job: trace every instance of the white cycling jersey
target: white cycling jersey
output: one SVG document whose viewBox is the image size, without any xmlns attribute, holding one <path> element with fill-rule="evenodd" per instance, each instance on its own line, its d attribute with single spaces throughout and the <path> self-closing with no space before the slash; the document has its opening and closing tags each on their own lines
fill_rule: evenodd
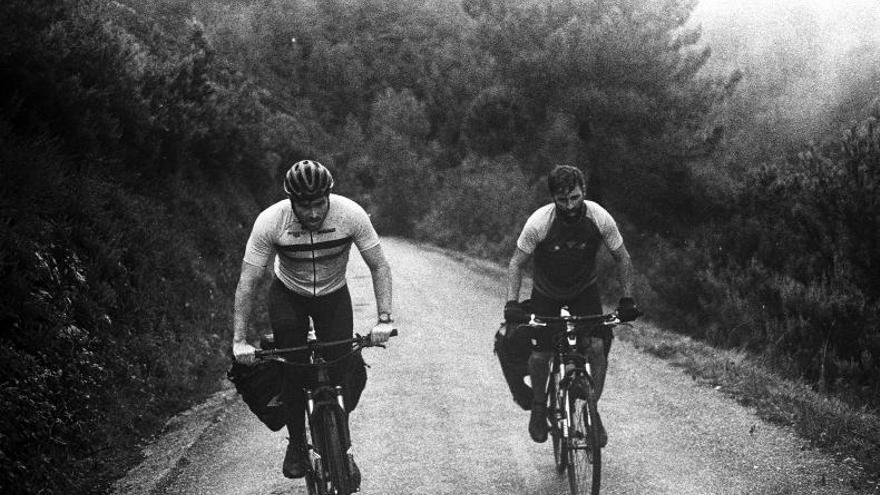
<svg viewBox="0 0 880 495">
<path fill-rule="evenodd" d="M 346 270 L 352 243 L 362 252 L 379 245 L 379 238 L 365 210 L 357 203 L 343 196 L 330 194 L 328 213 L 320 229 L 316 231 L 307 230 L 299 222 L 288 199 L 277 202 L 266 209 L 257 217 L 245 249 L 244 262 L 264 268 L 275 255 L 274 273 L 285 286 L 296 293 L 309 296 L 322 296 L 342 288 L 346 282 Z"/>
</svg>

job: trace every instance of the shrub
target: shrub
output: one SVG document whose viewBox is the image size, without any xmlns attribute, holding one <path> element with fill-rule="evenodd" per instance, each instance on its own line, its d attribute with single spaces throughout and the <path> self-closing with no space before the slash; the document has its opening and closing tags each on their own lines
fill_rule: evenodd
<svg viewBox="0 0 880 495">
<path fill-rule="evenodd" d="M 735 212 L 725 223 L 702 228 L 688 247 L 658 251 L 664 256 L 655 266 L 651 279 L 654 287 L 672 307 L 695 316 L 688 323 L 688 332 L 722 345 L 740 346 L 777 356 L 792 366 L 793 372 L 813 380 L 820 388 L 830 387 L 875 403 L 880 375 L 877 353 L 880 288 L 880 198 L 880 129 L 877 125 L 880 106 L 874 116 L 847 129 L 840 142 L 809 146 L 795 160 L 771 163 L 752 171 L 730 211 Z"/>
<path fill-rule="evenodd" d="M 435 192 L 433 208 L 415 227 L 415 237 L 448 247 L 461 250 L 470 254 L 498 261 L 509 259 L 513 251 L 519 231 L 531 211 L 533 205 L 532 194 L 524 177 L 516 172 L 516 166 L 510 157 L 493 160 L 472 156 L 457 170 L 443 174 L 441 182 L 442 186 Z"/>
</svg>

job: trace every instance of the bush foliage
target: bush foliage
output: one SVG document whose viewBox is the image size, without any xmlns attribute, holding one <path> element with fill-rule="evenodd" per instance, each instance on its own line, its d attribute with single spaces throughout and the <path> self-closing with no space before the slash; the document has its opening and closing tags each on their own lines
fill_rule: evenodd
<svg viewBox="0 0 880 495">
<path fill-rule="evenodd" d="M 251 89 L 216 64 L 198 25 L 183 26 L 178 38 L 120 5 L 96 1 L 4 2 L 0 16 L 13 21 L 4 34 L 0 135 L 0 207 L 1 279 L 8 295 L 0 304 L 0 370 L 0 403 L 6 413 L 0 421 L 0 489 L 5 493 L 100 493 L 137 453 L 131 446 L 157 430 L 169 415 L 217 389 L 226 362 L 227 322 L 238 250 L 247 235 L 246 225 L 261 199 L 251 195 L 265 187 L 257 129 L 264 125 L 264 111 Z"/>
<path fill-rule="evenodd" d="M 822 389 L 833 388 L 857 403 L 867 401 L 876 407 L 880 380 L 880 335 L 877 324 L 880 319 L 878 240 L 880 213 L 877 191 L 880 186 L 880 106 L 871 117 L 846 129 L 840 141 L 807 147 L 791 160 L 766 164 L 749 172 L 746 184 L 732 201 L 729 216 L 722 223 L 703 226 L 690 247 L 676 251 L 661 243 L 656 251 L 667 254 L 655 263 L 655 289 L 664 294 L 671 307 L 691 314 L 690 332 L 721 345 L 739 346 L 767 353 L 785 363 L 793 374 L 807 377 Z"/>
</svg>

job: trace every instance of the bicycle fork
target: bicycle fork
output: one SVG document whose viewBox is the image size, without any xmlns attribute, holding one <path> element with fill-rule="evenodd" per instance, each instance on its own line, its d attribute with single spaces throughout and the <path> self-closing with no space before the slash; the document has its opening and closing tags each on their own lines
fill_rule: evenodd
<svg viewBox="0 0 880 495">
<path fill-rule="evenodd" d="M 554 409 L 557 416 L 556 420 L 560 426 L 561 436 L 565 439 L 569 438 L 569 429 L 570 405 L 567 396 L 566 388 L 559 386 L 565 378 L 566 364 L 561 360 L 559 360 L 556 376 L 562 377 L 556 388 L 556 395 L 553 399 L 556 403 Z"/>
<path fill-rule="evenodd" d="M 567 364 L 560 361 L 557 371 L 558 375 L 564 378 L 560 381 L 566 384 L 564 387 L 558 386 L 556 395 L 553 399 L 556 403 L 556 412 L 557 416 L 555 419 L 560 426 L 560 431 L 563 438 L 567 439 L 571 439 L 570 422 L 575 412 L 572 409 L 572 400 L 570 400 L 571 388 L 578 380 L 583 380 L 588 387 L 583 393 L 591 394 L 591 383 L 589 378 L 590 366 L 588 362 L 584 364 L 584 371 L 579 371 L 571 364 Z M 592 426 L 592 418 L 589 413 L 584 413 L 584 421 L 588 427 Z"/>
<path fill-rule="evenodd" d="M 323 400 L 316 400 L 314 391 L 306 389 L 306 402 L 309 421 L 310 443 L 308 447 L 310 463 L 317 482 L 321 487 L 317 493 L 336 493 L 339 488 L 332 485 L 334 477 L 331 473 L 331 467 L 328 463 L 337 462 L 331 460 L 332 454 L 328 452 L 318 452 L 318 445 L 324 445 L 327 440 L 337 444 L 341 449 L 348 467 L 337 466 L 336 469 L 343 469 L 345 474 L 339 474 L 348 479 L 344 484 L 352 483 L 348 489 L 354 492 L 359 491 L 360 478 L 350 471 L 350 466 L 354 466 L 349 430 L 343 395 L 343 390 L 341 386 L 333 386 L 333 398 L 327 398 Z M 322 415 L 326 413 L 336 415 L 339 429 L 335 431 L 339 435 L 331 439 L 322 437 L 328 434 L 325 424 L 321 423 L 317 432 L 312 429 L 314 420 L 323 421 L 315 415 Z M 317 433 L 323 438 L 316 438 L 313 432 Z M 322 455 L 331 457 L 324 459 Z M 336 409 L 338 414 L 331 410 Z"/>
<path fill-rule="evenodd" d="M 314 436 L 312 427 L 314 419 L 316 404 L 313 390 L 306 389 L 307 416 L 308 422 L 307 429 L 309 433 L 309 441 L 307 446 L 309 459 L 309 463 L 314 474 L 319 479 L 315 481 L 323 480 L 324 476 L 323 461 L 315 446 L 317 440 Z"/>
<path fill-rule="evenodd" d="M 314 412 L 315 406 L 314 393 L 310 390 L 306 390 L 307 404 L 307 408 L 309 416 Z M 340 386 L 335 386 L 334 389 L 336 400 L 339 406 L 344 410 L 345 408 L 343 396 L 342 387 Z"/>
</svg>

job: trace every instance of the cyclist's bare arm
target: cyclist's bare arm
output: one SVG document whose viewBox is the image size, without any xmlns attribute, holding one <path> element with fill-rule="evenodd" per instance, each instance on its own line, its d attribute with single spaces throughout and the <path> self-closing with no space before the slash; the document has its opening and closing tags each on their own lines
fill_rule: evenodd
<svg viewBox="0 0 880 495">
<path fill-rule="evenodd" d="M 385 313 L 391 314 L 393 309 L 392 290 L 392 279 L 391 270 L 380 244 L 361 252 L 361 255 L 371 272 L 373 286 L 377 307 L 377 314 Z M 389 324 L 377 324 L 371 333 L 373 337 L 373 343 L 376 344 L 387 341 L 393 329 L 393 325 Z"/>
<path fill-rule="evenodd" d="M 632 296 L 633 284 L 633 269 L 630 254 L 623 243 L 619 248 L 609 251 L 617 264 L 618 279 L 623 292 L 623 296 L 628 297 Z"/>
<path fill-rule="evenodd" d="M 372 273 L 373 287 L 377 305 L 377 313 L 392 313 L 392 283 L 391 270 L 380 244 L 361 252 L 362 257 Z"/>
<path fill-rule="evenodd" d="M 516 247 L 509 263 L 508 270 L 508 279 L 507 300 L 519 300 L 519 295 L 521 287 L 524 267 L 531 255 Z"/>
<path fill-rule="evenodd" d="M 233 352 L 235 359 L 245 364 L 252 364 L 254 360 L 254 347 L 247 343 L 247 335 L 248 323 L 254 303 L 256 290 L 264 273 L 264 268 L 256 266 L 246 262 L 242 262 L 240 278 L 235 293 L 233 327 L 234 332 L 233 341 Z"/>
</svg>

